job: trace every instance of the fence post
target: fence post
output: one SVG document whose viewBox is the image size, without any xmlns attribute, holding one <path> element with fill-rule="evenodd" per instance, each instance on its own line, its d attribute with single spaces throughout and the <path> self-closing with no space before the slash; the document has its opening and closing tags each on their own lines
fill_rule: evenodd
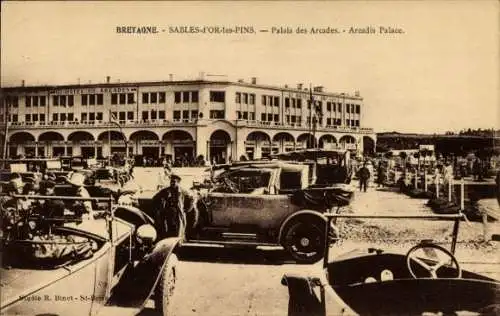
<svg viewBox="0 0 500 316">
<path fill-rule="evenodd" d="M 424 190 L 426 193 L 428 189 L 427 182 L 427 174 L 425 168 L 424 171 Z"/>
<path fill-rule="evenodd" d="M 453 179 L 451 178 L 449 179 L 448 180 L 448 202 L 451 202 L 451 193 L 452 183 Z"/>
<path fill-rule="evenodd" d="M 439 189 L 439 174 L 436 175 L 435 184 L 436 196 L 438 199 L 440 194 Z"/>
</svg>

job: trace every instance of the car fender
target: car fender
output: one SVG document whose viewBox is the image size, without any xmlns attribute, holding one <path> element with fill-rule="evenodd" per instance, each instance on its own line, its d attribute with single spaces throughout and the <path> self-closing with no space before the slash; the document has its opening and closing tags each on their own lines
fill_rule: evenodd
<svg viewBox="0 0 500 316">
<path fill-rule="evenodd" d="M 114 304 L 122 306 L 138 308 L 143 309 L 148 299 L 152 296 L 161 276 L 161 273 L 168 262 L 173 252 L 180 242 L 180 238 L 175 237 L 161 240 L 156 244 L 149 254 L 148 254 L 137 264 L 129 269 L 120 281 L 113 291 L 113 295 L 110 301 Z"/>
<path fill-rule="evenodd" d="M 287 224 L 294 219 L 298 217 L 306 215 L 308 216 L 312 216 L 316 217 L 321 220 L 326 224 L 327 220 L 327 218 L 322 214 L 317 211 L 313 210 L 309 210 L 305 209 L 306 210 L 301 210 L 292 214 L 285 219 L 280 226 L 279 233 L 278 238 L 279 236 L 279 242 L 281 242 L 283 235 L 285 232 L 284 230 Z"/>
</svg>

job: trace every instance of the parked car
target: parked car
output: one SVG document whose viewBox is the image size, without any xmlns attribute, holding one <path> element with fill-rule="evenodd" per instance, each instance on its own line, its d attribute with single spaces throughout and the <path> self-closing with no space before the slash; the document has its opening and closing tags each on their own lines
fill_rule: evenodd
<svg viewBox="0 0 500 316">
<path fill-rule="evenodd" d="M 325 228 L 326 218 L 322 215 L 333 208 L 348 205 L 353 195 L 353 190 L 346 185 L 340 184 L 329 187 L 310 187 L 308 165 L 268 161 L 267 163 L 253 164 L 237 164 L 228 168 L 213 179 L 210 185 L 198 191 L 198 199 L 197 206 L 200 214 L 198 226 L 187 232 L 187 242 L 253 246 L 266 245 L 282 245 L 296 261 L 306 263 L 318 261 L 322 256 L 326 238 Z M 147 195 L 144 191 L 138 199 L 138 207 L 150 215 L 159 206 L 151 205 L 154 192 Z"/>
<path fill-rule="evenodd" d="M 143 213 L 133 210 L 129 212 L 120 207 L 111 207 L 102 212 L 96 212 L 93 217 L 79 216 L 69 210 L 58 210 L 59 201 L 83 202 L 89 199 L 70 197 L 17 196 L 21 199 L 27 198 L 38 201 L 28 212 L 12 209 L 2 209 L 2 253 L 1 272 L 2 278 L 0 307 L 2 314 L 31 315 L 109 315 L 110 311 L 119 307 L 121 312 L 138 313 L 144 306 L 148 299 L 154 299 L 156 309 L 163 315 L 167 315 L 169 310 L 176 279 L 177 261 L 175 250 L 179 240 L 175 237 L 157 241 L 152 219 Z M 48 210 L 42 206 L 50 201 L 54 204 Z M 100 201 L 110 202 L 109 198 Z"/>
<path fill-rule="evenodd" d="M 287 286 L 289 291 L 288 316 L 305 315 L 458 315 L 498 315 L 500 308 L 499 302 L 500 292 L 500 281 L 462 269 L 454 254 L 458 233 L 458 223 L 462 218 L 462 214 L 453 215 L 410 216 L 384 216 L 393 219 L 407 218 L 441 220 L 455 220 L 455 226 L 450 250 L 430 241 L 424 241 L 410 248 L 406 254 L 388 252 L 374 248 L 355 250 L 340 256 L 331 261 L 325 256 L 322 273 L 319 277 L 307 274 L 285 274 L 281 283 Z M 327 214 L 328 219 L 341 217 L 364 218 L 371 216 Z"/>
<path fill-rule="evenodd" d="M 351 162 L 350 151 L 339 149 L 335 150 L 315 149 L 303 149 L 294 151 L 286 152 L 274 155 L 271 157 L 284 161 L 294 161 L 304 163 L 310 165 L 310 183 L 318 186 L 326 186 L 339 183 L 350 183 L 353 176 L 353 166 Z"/>
</svg>

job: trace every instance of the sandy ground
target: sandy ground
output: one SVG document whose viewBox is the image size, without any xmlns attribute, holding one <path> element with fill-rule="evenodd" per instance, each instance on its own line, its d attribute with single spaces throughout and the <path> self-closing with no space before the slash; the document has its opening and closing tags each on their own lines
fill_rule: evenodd
<svg viewBox="0 0 500 316">
<path fill-rule="evenodd" d="M 316 274 L 321 273 L 321 262 L 311 265 L 297 265 L 290 261 L 282 249 L 237 249 L 214 247 L 185 247 L 179 254 L 178 278 L 174 302 L 175 315 L 183 316 L 190 315 L 287 315 L 288 294 L 286 287 L 281 285 L 281 277 L 288 272 L 296 272 Z M 353 249 L 374 246 L 403 253 L 422 239 L 432 239 L 449 243 L 453 225 L 450 221 L 396 220 L 356 220 L 351 219 L 338 221 L 343 240 L 331 247 L 330 257 Z M 500 261 L 498 248 L 500 243 L 481 243 L 483 230 L 481 223 L 462 223 L 461 224 L 456 256 L 463 268 L 500 278 Z M 371 187 L 368 192 L 356 192 L 356 197 L 351 206 L 343 212 L 361 214 L 433 214 L 425 205 L 426 200 L 412 199 L 402 194 L 389 191 L 378 191 Z M 154 185 L 152 179 L 157 179 L 158 169 L 150 168 L 136 168 L 136 179 L 144 186 Z M 202 179 L 200 170 L 186 168 L 173 170 L 184 178 L 181 185 L 189 187 L 193 180 Z M 140 315 L 154 315 L 152 308 L 147 308 Z M 378 241 L 381 237 L 386 241 L 382 243 Z"/>
</svg>

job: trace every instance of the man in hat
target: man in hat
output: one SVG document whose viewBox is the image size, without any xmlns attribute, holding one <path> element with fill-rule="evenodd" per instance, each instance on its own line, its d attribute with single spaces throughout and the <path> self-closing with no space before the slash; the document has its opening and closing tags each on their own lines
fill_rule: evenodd
<svg viewBox="0 0 500 316">
<path fill-rule="evenodd" d="M 198 217 L 195 200 L 192 194 L 179 186 L 181 179 L 178 175 L 172 174 L 170 176 L 170 186 L 161 190 L 154 196 L 152 201 L 155 212 L 154 217 L 159 236 L 162 238 L 169 237 L 184 237 L 186 226 L 186 213 L 194 212 L 193 216 L 194 218 L 192 226 L 194 227 L 197 223 Z"/>
<path fill-rule="evenodd" d="M 75 195 L 76 196 L 78 197 L 89 198 L 91 197 L 88 191 L 87 190 L 84 186 L 85 179 L 85 175 L 81 173 L 74 172 L 69 175 L 67 182 L 76 188 Z M 93 210 L 91 201 L 89 200 L 84 200 L 82 204 L 86 213 L 91 214 Z"/>
<path fill-rule="evenodd" d="M 367 166 L 367 165 L 366 161 L 360 169 L 359 168 L 358 174 L 360 186 L 360 191 L 362 191 L 366 192 L 367 189 L 368 181 L 369 180 L 371 175 L 370 171 Z"/>
</svg>

